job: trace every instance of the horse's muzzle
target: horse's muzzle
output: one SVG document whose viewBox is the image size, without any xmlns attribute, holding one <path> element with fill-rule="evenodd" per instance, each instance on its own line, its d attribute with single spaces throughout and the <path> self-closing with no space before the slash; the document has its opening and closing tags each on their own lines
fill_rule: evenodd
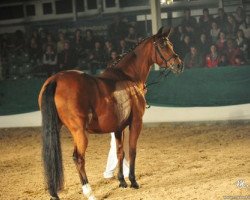
<svg viewBox="0 0 250 200">
<path fill-rule="evenodd" d="M 173 65 L 170 67 L 172 72 L 178 74 L 183 72 L 184 71 L 184 67 L 183 63 L 181 63 Z"/>
</svg>

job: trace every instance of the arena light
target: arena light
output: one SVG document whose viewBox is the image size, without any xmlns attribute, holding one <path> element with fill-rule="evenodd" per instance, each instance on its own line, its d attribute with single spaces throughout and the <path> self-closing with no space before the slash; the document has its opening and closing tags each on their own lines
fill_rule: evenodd
<svg viewBox="0 0 250 200">
<path fill-rule="evenodd" d="M 162 0 L 160 1 L 161 5 L 167 4 L 168 5 L 173 4 L 173 0 Z"/>
</svg>

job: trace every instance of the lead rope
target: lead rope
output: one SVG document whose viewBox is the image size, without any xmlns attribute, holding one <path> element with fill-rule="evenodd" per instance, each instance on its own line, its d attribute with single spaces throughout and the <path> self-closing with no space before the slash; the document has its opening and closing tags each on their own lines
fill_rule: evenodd
<svg viewBox="0 0 250 200">
<path fill-rule="evenodd" d="M 147 90 L 149 86 L 156 85 L 154 84 L 159 84 L 162 79 L 162 78 L 166 78 L 171 72 L 171 70 L 169 70 L 166 68 L 164 68 L 164 71 L 161 71 L 157 78 L 153 81 L 152 82 L 145 85 L 145 89 Z M 151 107 L 148 103 L 146 99 L 146 109 L 149 109 Z"/>
</svg>

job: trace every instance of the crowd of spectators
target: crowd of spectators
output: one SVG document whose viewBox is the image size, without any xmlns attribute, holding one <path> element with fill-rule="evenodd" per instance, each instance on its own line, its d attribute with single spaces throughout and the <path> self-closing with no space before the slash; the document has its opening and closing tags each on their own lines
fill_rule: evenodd
<svg viewBox="0 0 250 200">
<path fill-rule="evenodd" d="M 94 75 L 99 69 L 103 69 L 120 54 L 124 53 L 143 38 L 136 32 L 136 27 L 131 25 L 127 22 L 122 20 L 117 16 L 109 26 L 105 37 L 98 36 L 90 29 L 83 31 L 77 28 L 73 34 L 65 33 L 61 31 L 57 33 L 48 32 L 44 33 L 34 30 L 29 34 L 17 30 L 14 35 L 3 34 L 0 38 L 0 64 L 4 69 L 3 74 L 6 78 L 10 77 L 14 74 L 37 73 L 43 73 L 49 76 L 54 73 L 63 70 L 73 69 L 88 70 Z M 249 58 L 249 53 L 248 49 L 249 45 L 250 33 L 247 23 L 246 15 L 242 7 L 238 7 L 234 14 L 226 14 L 223 9 L 219 7 L 217 17 L 210 16 L 208 9 L 203 9 L 203 15 L 199 17 L 198 22 L 191 14 L 188 8 L 184 11 L 184 16 L 180 24 L 172 29 L 175 34 L 171 34 L 171 39 L 174 45 L 176 51 L 184 61 L 185 68 L 206 67 L 211 68 L 221 66 L 233 65 L 238 66 L 246 63 Z M 19 56 L 21 58 L 22 66 L 15 62 Z M 28 63 L 24 67 L 23 63 Z"/>
<path fill-rule="evenodd" d="M 207 8 L 203 9 L 203 15 L 199 17 L 199 20 L 191 16 L 190 9 L 187 8 L 184 12 L 184 17 L 180 25 L 176 27 L 172 38 L 176 51 L 184 61 L 184 65 L 186 69 L 190 68 L 205 67 L 210 68 L 229 65 L 238 66 L 246 64 L 247 60 L 249 60 L 249 54 L 250 28 L 247 23 L 247 17 L 242 7 L 238 7 L 235 13 L 226 14 L 222 8 L 218 8 L 218 15 L 215 17 L 211 16 Z"/>
</svg>

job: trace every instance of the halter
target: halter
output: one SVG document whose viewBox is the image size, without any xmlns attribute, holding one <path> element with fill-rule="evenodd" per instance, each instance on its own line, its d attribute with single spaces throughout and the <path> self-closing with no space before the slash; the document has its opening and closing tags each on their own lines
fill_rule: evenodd
<svg viewBox="0 0 250 200">
<path fill-rule="evenodd" d="M 157 42 L 160 40 L 154 40 L 153 44 L 155 48 L 155 49 L 159 56 L 166 65 L 167 67 L 168 62 L 172 59 L 178 57 L 178 55 L 174 53 L 170 54 L 172 55 L 170 56 L 166 59 L 165 59 L 160 50 Z M 170 70 L 166 69 L 168 68 L 164 68 L 164 71 L 160 72 L 159 76 L 156 78 L 158 79 L 150 83 L 146 84 L 145 88 L 146 87 L 147 89 L 150 85 L 151 86 L 155 84 L 158 84 L 162 78 L 165 78 L 171 73 L 171 68 L 173 71 L 173 67 L 171 64 L 170 68 L 169 66 Z M 160 41 L 160 48 L 162 49 L 166 49 L 165 45 Z M 147 104 L 146 108 L 150 108 L 150 105 Z M 166 41 L 168 41 L 168 38 L 165 38 Z"/>
<path fill-rule="evenodd" d="M 166 65 L 167 67 L 167 63 L 172 59 L 178 57 L 178 55 L 174 53 L 170 54 L 172 55 L 168 57 L 170 58 L 165 59 L 160 50 L 157 42 L 159 41 L 157 40 L 156 39 L 153 43 L 156 51 L 160 57 Z M 160 48 L 163 49 L 167 49 L 164 47 L 166 46 L 162 44 L 162 41 L 160 44 Z M 172 65 L 171 67 L 170 65 L 170 69 L 173 69 Z M 169 41 L 167 40 L 169 39 L 165 38 L 166 41 Z"/>
</svg>

